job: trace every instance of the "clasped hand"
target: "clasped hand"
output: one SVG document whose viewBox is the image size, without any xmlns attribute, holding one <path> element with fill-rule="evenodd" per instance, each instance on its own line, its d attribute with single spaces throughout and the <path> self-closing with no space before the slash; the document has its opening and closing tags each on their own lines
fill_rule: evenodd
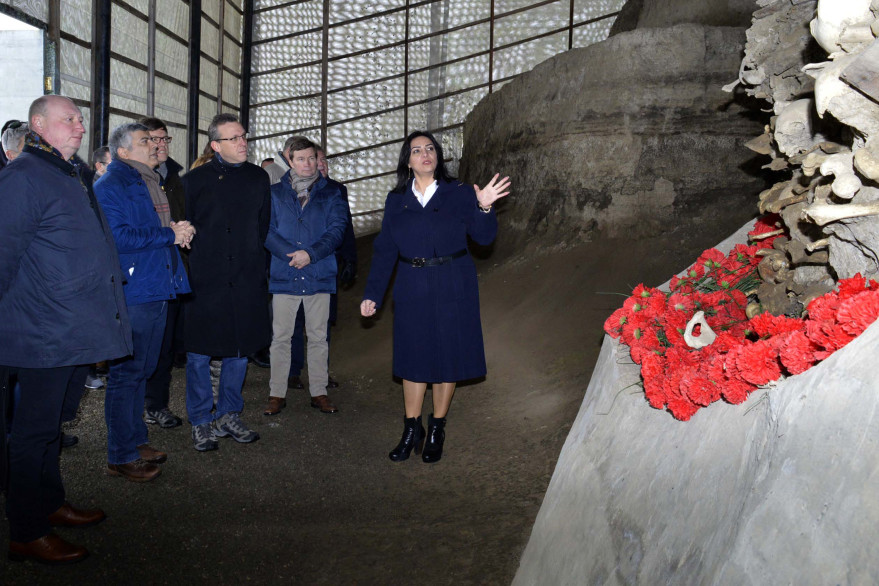
<svg viewBox="0 0 879 586">
<path fill-rule="evenodd" d="M 171 222 L 169 227 L 174 231 L 175 237 L 174 244 L 187 249 L 191 248 L 190 244 L 196 233 L 196 231 L 189 221 L 184 220 L 179 222 Z"/>
<path fill-rule="evenodd" d="M 301 269 L 310 264 L 310 258 L 307 252 L 303 250 L 299 250 L 286 254 L 291 259 L 288 265 L 298 269 Z"/>
</svg>

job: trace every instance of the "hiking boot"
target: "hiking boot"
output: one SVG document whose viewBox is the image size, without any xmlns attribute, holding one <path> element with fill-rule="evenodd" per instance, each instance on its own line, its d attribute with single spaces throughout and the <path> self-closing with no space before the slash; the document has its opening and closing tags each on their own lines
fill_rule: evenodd
<svg viewBox="0 0 879 586">
<path fill-rule="evenodd" d="M 204 452 L 218 449 L 218 442 L 214 433 L 211 423 L 205 423 L 192 426 L 192 436 L 193 446 L 197 451 Z"/>
<path fill-rule="evenodd" d="M 154 411 L 147 410 L 145 413 L 144 420 L 147 424 L 157 424 L 162 428 L 173 428 L 182 425 L 182 419 L 173 414 L 168 407 L 166 407 L 160 410 Z"/>
<path fill-rule="evenodd" d="M 231 436 L 236 442 L 243 443 L 250 443 L 259 439 L 259 434 L 246 426 L 237 413 L 226 413 L 225 415 L 213 421 L 212 426 L 214 435 L 218 437 L 224 437 Z"/>
</svg>

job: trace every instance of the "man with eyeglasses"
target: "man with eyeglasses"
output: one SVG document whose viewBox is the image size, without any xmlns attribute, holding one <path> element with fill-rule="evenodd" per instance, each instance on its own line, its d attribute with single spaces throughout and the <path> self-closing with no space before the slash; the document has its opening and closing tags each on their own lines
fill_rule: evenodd
<svg viewBox="0 0 879 586">
<path fill-rule="evenodd" d="M 103 176 L 112 160 L 109 147 L 103 146 L 95 150 L 92 156 L 94 171 L 94 180 L 96 181 L 102 176 Z"/>
<path fill-rule="evenodd" d="M 240 416 L 244 408 L 242 393 L 249 355 L 268 345 L 271 338 L 271 325 L 267 303 L 266 254 L 263 245 L 268 232 L 271 209 L 269 176 L 260 167 L 247 161 L 248 148 L 246 131 L 234 115 L 224 113 L 214 117 L 208 128 L 209 145 L 215 154 L 210 161 L 184 175 L 182 179 L 186 195 L 186 216 L 199 233 L 189 256 L 192 296 L 184 305 L 184 344 L 187 351 L 186 384 L 188 418 L 192 426 L 193 447 L 200 452 L 218 449 L 217 437 L 230 437 L 241 444 L 259 440 L 259 435 L 245 425 Z M 210 374 L 210 357 L 222 357 L 222 367 L 215 411 Z"/>
<path fill-rule="evenodd" d="M 159 356 L 155 371 L 147 380 L 144 410 L 144 422 L 167 429 L 176 427 L 182 424 L 182 419 L 173 413 L 169 406 L 172 372 L 176 356 L 183 354 L 183 320 L 182 299 L 178 298 L 168 302 L 168 315 Z M 171 219 L 176 222 L 185 221 L 185 192 L 180 176 L 183 167 L 170 156 L 169 152 L 172 139 L 164 122 L 156 117 L 144 117 L 137 121 L 148 129 L 150 139 L 155 146 L 158 164 L 156 171 L 160 177 L 161 187 L 167 197 Z M 189 250 L 183 247 L 180 251 L 184 267 L 188 270 Z"/>
<path fill-rule="evenodd" d="M 80 394 L 90 363 L 130 355 L 133 349 L 123 288 L 123 279 L 111 231 L 101 208 L 95 198 L 90 181 L 79 175 L 72 161 L 85 133 L 81 111 L 70 99 L 60 96 L 41 96 L 30 105 L 24 151 L 9 168 L 0 173 L 0 341 L 0 368 L 16 372 L 22 390 L 9 438 L 6 506 L 10 533 L 9 558 L 55 564 L 75 563 L 89 555 L 84 547 L 71 544 L 52 532 L 53 526 L 82 527 L 101 522 L 105 517 L 102 510 L 77 510 L 67 502 L 59 468 L 60 424 L 67 397 Z M 6 446 L 0 446 L 0 460 L 7 456 Z M 0 445 L 6 440 L 5 430 L 0 430 Z M 6 377 L 0 372 L 0 391 Z M 0 396 L 0 411 L 7 404 Z M 3 461 L 0 476 L 7 469 Z"/>
</svg>

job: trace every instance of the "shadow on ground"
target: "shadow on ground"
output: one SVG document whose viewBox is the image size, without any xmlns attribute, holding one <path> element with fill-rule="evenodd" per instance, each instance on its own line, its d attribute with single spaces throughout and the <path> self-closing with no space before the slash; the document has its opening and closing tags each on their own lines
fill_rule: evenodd
<svg viewBox="0 0 879 586">
<path fill-rule="evenodd" d="M 268 371 L 251 365 L 245 388 L 245 420 L 261 433 L 261 441 L 247 446 L 222 439 L 219 451 L 201 454 L 191 448 L 189 425 L 167 431 L 151 427 L 151 444 L 171 453 L 159 479 L 142 485 L 104 475 L 106 441 L 101 390 L 88 393 L 73 431 L 80 437 L 79 445 L 62 453 L 62 468 L 69 500 L 79 507 L 102 506 L 110 517 L 104 524 L 83 530 L 60 529 L 62 537 L 87 546 L 92 556 L 81 564 L 60 568 L 0 560 L 2 584 L 363 584 L 508 584 L 512 580 L 565 437 L 581 403 L 602 338 L 602 323 L 638 282 L 658 284 L 689 264 L 701 250 L 665 239 L 635 243 L 607 241 L 548 251 L 544 249 L 510 257 L 499 267 L 490 259 L 479 262 L 481 303 L 489 373 L 484 381 L 459 388 L 449 414 L 445 455 L 440 463 L 428 466 L 415 457 L 396 465 L 386 457 L 402 431 L 401 387 L 391 379 L 391 307 L 386 307 L 372 324 L 360 320 L 358 306 L 368 266 L 362 266 L 357 286 L 340 294 L 340 317 L 332 333 L 331 370 L 342 386 L 330 395 L 341 411 L 329 416 L 310 408 L 307 391 L 290 391 L 287 409 L 271 419 L 261 414 L 268 392 Z M 175 369 L 171 409 L 184 415 L 184 372 Z M 369 241 L 361 242 L 361 259 L 371 257 Z M 5 550 L 9 526 L 4 521 L 0 527 Z"/>
</svg>

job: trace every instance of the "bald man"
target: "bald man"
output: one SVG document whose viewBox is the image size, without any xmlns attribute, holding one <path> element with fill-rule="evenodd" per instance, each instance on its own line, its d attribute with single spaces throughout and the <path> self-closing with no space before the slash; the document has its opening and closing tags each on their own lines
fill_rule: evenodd
<svg viewBox="0 0 879 586">
<path fill-rule="evenodd" d="M 82 391 L 89 364 L 130 355 L 133 347 L 123 291 L 123 279 L 112 234 L 90 185 L 72 162 L 85 132 L 81 111 L 69 98 L 43 95 L 32 103 L 28 116 L 29 129 L 22 154 L 0 176 L 0 298 L 0 371 L 0 381 L 7 380 L 7 374 L 16 374 L 22 390 L 9 437 L 6 509 L 10 530 L 9 559 L 58 564 L 79 562 L 89 554 L 85 547 L 69 543 L 51 531 L 54 526 L 80 527 L 100 523 L 106 517 L 101 509 L 79 510 L 67 502 L 59 468 L 60 426 L 65 396 Z M 0 397 L 0 410 L 7 402 Z"/>
</svg>

